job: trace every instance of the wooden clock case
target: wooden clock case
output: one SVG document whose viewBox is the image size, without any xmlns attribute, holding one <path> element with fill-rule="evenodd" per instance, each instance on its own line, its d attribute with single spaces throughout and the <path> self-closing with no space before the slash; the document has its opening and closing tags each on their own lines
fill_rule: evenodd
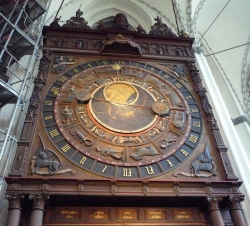
<svg viewBox="0 0 250 226">
<path fill-rule="evenodd" d="M 31 208 L 27 195 L 49 196 L 50 198 L 45 209 L 44 220 L 44 225 L 113 225 L 207 225 L 211 223 L 207 206 L 210 201 L 220 197 L 222 218 L 229 225 L 233 225 L 228 210 L 228 197 L 241 195 L 239 188 L 242 182 L 235 176 L 227 154 L 227 148 L 224 144 L 210 105 L 198 70 L 195 66 L 194 55 L 192 50 L 193 38 L 150 35 L 131 31 L 111 29 L 107 30 L 86 30 L 66 28 L 44 27 L 43 33 L 45 37 L 43 49 L 44 54 L 40 62 L 38 75 L 35 81 L 35 86 L 12 168 L 6 180 L 8 184 L 6 195 L 25 195 L 25 206 L 20 225 L 26 225 Z M 124 77 L 129 76 L 141 82 L 145 80 L 147 84 L 157 87 L 156 80 L 173 90 L 177 90 L 175 94 L 185 98 L 182 102 L 187 104 L 185 111 L 186 121 L 184 123 L 185 129 L 174 128 L 170 112 L 164 116 L 172 126 L 169 130 L 184 131 L 185 136 L 173 144 L 169 143 L 159 156 L 145 156 L 138 162 L 130 157 L 133 151 L 127 143 L 118 144 L 105 138 L 101 138 L 94 134 L 83 131 L 85 127 L 81 127 L 84 138 L 69 136 L 70 130 L 65 128 L 66 124 L 70 126 L 76 121 L 81 121 L 81 114 L 76 115 L 76 105 L 83 106 L 85 101 L 78 103 L 74 94 L 74 117 L 66 117 L 61 114 L 67 104 L 70 109 L 73 102 L 60 104 L 68 97 L 73 83 L 78 90 L 101 79 L 101 73 L 105 74 L 106 78 L 116 77 L 119 73 Z M 128 153 L 123 162 L 120 153 L 102 157 L 96 150 L 97 144 L 92 149 L 84 142 L 87 137 L 94 142 L 101 141 L 101 145 L 107 144 L 107 148 L 120 150 L 123 144 L 127 147 Z M 94 77 L 90 84 L 86 82 L 79 86 L 79 80 L 92 73 Z M 114 170 L 108 174 L 102 173 L 106 164 Z M 150 145 L 158 146 L 157 152 L 161 143 L 156 138 Z M 200 158 L 205 156 L 205 150 L 210 154 L 207 161 Z M 193 166 L 198 167 L 201 171 L 197 173 L 191 170 Z M 42 163 L 38 163 L 40 153 L 44 153 Z M 150 141 L 143 141 L 142 147 L 147 147 Z M 192 112 L 192 105 L 197 106 L 198 112 Z M 46 124 L 48 119 L 53 116 L 54 122 Z M 115 70 L 113 65 L 120 65 L 121 70 Z M 181 145 L 185 145 L 189 148 L 183 152 Z M 61 135 L 57 141 L 54 131 Z M 198 138 L 192 142 L 192 133 Z M 200 127 L 194 126 L 194 121 L 199 123 Z M 207 163 L 208 168 L 199 168 Z M 188 124 L 190 128 L 186 134 L 185 131 Z M 129 75 L 121 74 L 130 70 Z M 79 79 L 73 80 L 80 73 Z M 213 166 L 211 174 L 209 166 Z M 128 172 L 132 168 L 132 175 Z M 160 92 L 159 87 L 154 89 Z M 191 102 L 188 96 L 193 97 Z M 129 85 L 136 86 L 134 82 Z M 164 83 L 163 79 L 169 82 Z M 102 68 L 106 68 L 103 73 Z"/>
</svg>

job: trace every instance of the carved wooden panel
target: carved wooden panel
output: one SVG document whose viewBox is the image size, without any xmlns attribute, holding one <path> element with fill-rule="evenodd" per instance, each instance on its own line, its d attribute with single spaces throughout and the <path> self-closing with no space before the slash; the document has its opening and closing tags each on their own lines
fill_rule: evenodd
<svg viewBox="0 0 250 226">
<path fill-rule="evenodd" d="M 23 175 L 25 169 L 25 165 L 28 159 L 28 147 L 26 146 L 18 146 L 14 160 L 14 163 L 11 169 L 10 175 L 14 175 L 19 176 Z"/>
<path fill-rule="evenodd" d="M 79 225 L 136 225 L 181 225 L 188 225 L 192 226 L 196 225 L 198 226 L 207 225 L 203 213 L 197 208 L 162 208 L 152 207 L 148 208 L 124 207 L 80 207 L 48 207 L 45 214 L 45 219 L 44 226 L 50 226 L 58 224 L 63 225 L 72 225 L 70 226 Z"/>
</svg>

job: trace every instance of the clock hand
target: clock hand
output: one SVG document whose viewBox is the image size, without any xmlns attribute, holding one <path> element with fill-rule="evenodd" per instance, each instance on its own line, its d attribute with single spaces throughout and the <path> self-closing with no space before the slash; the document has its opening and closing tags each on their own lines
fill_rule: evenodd
<svg viewBox="0 0 250 226">
<path fill-rule="evenodd" d="M 152 104 L 152 106 L 147 106 L 132 104 L 121 104 L 119 105 L 127 106 L 131 106 L 141 108 L 151 109 L 158 115 L 165 115 L 169 113 L 170 111 L 175 110 L 181 111 L 185 111 L 185 109 L 184 108 L 176 107 L 170 107 L 167 102 L 165 102 L 157 100 L 157 101 Z M 93 97 L 91 97 L 91 99 L 112 103 L 113 102 L 106 99 L 99 98 Z"/>
<path fill-rule="evenodd" d="M 145 108 L 152 109 L 152 106 L 147 106 L 132 104 L 124 104 L 120 103 L 117 105 L 127 106 L 131 106 L 141 108 Z M 105 102 L 108 102 L 112 104 L 116 104 L 115 103 L 106 99 L 99 98 L 93 97 L 89 98 L 91 99 Z"/>
</svg>

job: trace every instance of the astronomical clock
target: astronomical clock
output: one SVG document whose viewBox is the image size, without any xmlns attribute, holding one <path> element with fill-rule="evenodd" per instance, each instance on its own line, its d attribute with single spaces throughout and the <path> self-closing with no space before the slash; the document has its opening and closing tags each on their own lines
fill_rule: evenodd
<svg viewBox="0 0 250 226">
<path fill-rule="evenodd" d="M 139 24 L 135 31 L 129 30 L 128 20 L 124 14 L 116 14 L 112 27 L 106 28 L 104 22 L 100 21 L 95 29 L 91 29 L 80 10 L 62 26 L 58 25 L 59 17 L 48 27 L 43 27 L 44 38 L 43 54 L 35 81 L 35 87 L 32 95 L 11 171 L 6 179 L 8 186 L 6 193 L 10 203 L 10 209 L 21 209 L 21 199 L 25 199 L 26 208 L 20 225 L 28 225 L 29 216 L 34 225 L 118 225 L 163 225 L 215 225 L 233 225 L 232 222 L 243 222 L 239 209 L 240 202 L 244 199 L 239 190 L 241 183 L 234 173 L 221 135 L 198 70 L 196 67 L 192 45 L 195 40 L 183 32 L 178 36 L 157 16 L 149 34 Z M 229 217 L 229 208 L 238 212 Z M 40 223 L 45 207 L 44 224 Z M 50 203 L 45 202 L 50 196 Z"/>
<path fill-rule="evenodd" d="M 189 88 L 188 79 L 180 76 L 173 70 L 173 66 L 162 66 L 158 68 L 151 64 L 130 60 L 100 59 L 81 64 L 61 74 L 48 89 L 44 101 L 42 112 L 43 127 L 48 137 L 58 152 L 63 155 L 71 162 L 83 169 L 101 176 L 115 178 L 149 178 L 162 175 L 172 170 L 187 160 L 199 143 L 202 133 L 202 124 L 201 115 L 198 105 Z M 174 65 L 180 72 L 184 73 L 185 67 Z"/>
</svg>

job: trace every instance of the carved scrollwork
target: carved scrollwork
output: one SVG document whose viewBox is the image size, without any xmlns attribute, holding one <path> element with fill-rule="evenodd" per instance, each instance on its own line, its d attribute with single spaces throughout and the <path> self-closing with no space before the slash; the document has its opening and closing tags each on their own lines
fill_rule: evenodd
<svg viewBox="0 0 250 226">
<path fill-rule="evenodd" d="M 36 116 L 36 112 L 38 107 L 41 95 L 42 90 L 44 85 L 45 85 L 47 74 L 49 70 L 50 61 L 51 53 L 48 51 L 44 53 L 39 65 L 37 77 L 35 78 L 34 83 L 35 83 L 32 95 L 31 95 L 29 107 L 26 116 L 26 121 L 33 121 L 35 116 Z"/>
<path fill-rule="evenodd" d="M 207 116 L 207 120 L 209 123 L 211 127 L 217 127 L 217 121 L 216 121 L 213 113 L 212 108 L 208 100 L 208 98 L 206 94 L 206 88 L 202 86 L 202 80 L 200 76 L 199 72 L 196 67 L 194 62 L 189 62 L 188 65 L 191 73 L 191 77 L 195 84 L 195 91 L 199 94 L 202 104 L 202 106 Z"/>
</svg>

